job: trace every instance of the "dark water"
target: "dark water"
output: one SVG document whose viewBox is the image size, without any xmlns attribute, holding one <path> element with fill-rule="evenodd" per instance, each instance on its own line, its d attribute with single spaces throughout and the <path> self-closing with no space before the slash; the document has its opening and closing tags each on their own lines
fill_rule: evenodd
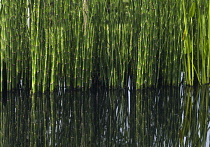
<svg viewBox="0 0 210 147">
<path fill-rule="evenodd" d="M 196 88 L 198 89 L 189 88 L 185 89 L 181 88 L 172 88 L 150 89 L 138 91 L 101 91 L 96 93 L 86 92 L 59 92 L 51 94 L 39 94 L 31 95 L 23 91 L 19 91 L 11 93 L 3 94 L 2 93 L 0 107 L 0 146 L 5 147 L 22 146 L 20 147 L 29 146 L 70 146 L 74 147 L 99 146 L 143 146 L 147 147 L 166 146 L 209 146 L 210 136 L 210 124 L 209 120 L 210 116 L 210 106 L 209 101 L 210 95 L 210 91 L 209 87 Z"/>
</svg>

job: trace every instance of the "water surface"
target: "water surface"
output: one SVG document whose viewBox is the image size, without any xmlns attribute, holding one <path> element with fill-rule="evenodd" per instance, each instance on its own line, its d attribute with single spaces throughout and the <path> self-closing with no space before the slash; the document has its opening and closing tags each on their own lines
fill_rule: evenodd
<svg viewBox="0 0 210 147">
<path fill-rule="evenodd" d="M 209 128 L 210 124 L 209 120 L 210 116 L 210 106 L 209 102 L 210 92 L 209 87 L 195 88 L 170 88 L 151 89 L 147 89 L 136 91 L 123 91 L 125 90 L 90 92 L 73 91 L 71 92 L 61 91 L 53 93 L 31 95 L 29 92 L 22 91 L 10 92 L 1 95 L 2 102 L 0 104 L 0 146 L 90 146 L 143 146 L 147 147 L 158 146 L 209 146 L 210 134 Z"/>
</svg>

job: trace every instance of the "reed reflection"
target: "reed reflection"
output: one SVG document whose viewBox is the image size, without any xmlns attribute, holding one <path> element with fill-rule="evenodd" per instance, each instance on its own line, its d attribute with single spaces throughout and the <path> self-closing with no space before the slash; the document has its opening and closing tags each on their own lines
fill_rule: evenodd
<svg viewBox="0 0 210 147">
<path fill-rule="evenodd" d="M 74 146 L 122 146 L 126 145 L 141 146 L 209 146 L 209 87 L 203 87 L 196 89 L 190 88 L 180 89 L 174 88 L 146 89 L 139 91 L 123 91 L 125 90 L 90 92 L 82 92 L 78 91 L 38 94 L 32 94 L 20 92 L 7 93 L 7 104 L 0 103 L 0 112 L 1 116 L 0 127 L 0 138 L 1 146 Z"/>
</svg>

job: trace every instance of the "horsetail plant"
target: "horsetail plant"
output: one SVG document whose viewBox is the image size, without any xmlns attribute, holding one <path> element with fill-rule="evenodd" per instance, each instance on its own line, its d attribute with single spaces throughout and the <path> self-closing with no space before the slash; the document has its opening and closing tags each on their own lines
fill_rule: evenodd
<svg viewBox="0 0 210 147">
<path fill-rule="evenodd" d="M 1 36 L 0 45 L 0 88 L 2 92 L 5 84 L 8 91 L 17 88 L 28 88 L 34 93 L 40 91 L 44 92 L 48 90 L 53 91 L 62 88 L 87 90 L 94 87 L 111 88 L 124 88 L 128 86 L 128 79 L 131 78 L 131 86 L 137 89 L 144 87 L 157 87 L 163 85 L 179 85 L 180 82 L 181 72 L 185 73 L 185 85 L 208 84 L 210 79 L 210 44 L 209 40 L 210 28 L 210 2 L 202 0 L 197 1 L 189 0 L 165 0 L 161 1 L 155 0 L 150 1 L 144 0 L 135 1 L 133 0 L 84 0 L 58 1 L 54 0 L 38 1 L 21 0 L 21 2 L 9 0 L 0 0 L 0 32 Z"/>
</svg>

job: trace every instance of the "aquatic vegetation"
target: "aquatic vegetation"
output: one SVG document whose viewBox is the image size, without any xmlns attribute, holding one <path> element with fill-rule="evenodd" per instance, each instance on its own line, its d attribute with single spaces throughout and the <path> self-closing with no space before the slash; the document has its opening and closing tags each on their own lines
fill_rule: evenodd
<svg viewBox="0 0 210 147">
<path fill-rule="evenodd" d="M 21 87 L 27 88 L 35 92 L 48 90 L 53 91 L 59 88 L 65 87 L 71 89 L 79 88 L 85 90 L 96 87 L 109 88 L 127 88 L 129 76 L 131 80 L 131 87 L 138 89 L 145 87 L 157 87 L 161 85 L 174 85 L 176 86 L 180 84 L 181 72 L 184 72 L 185 81 L 186 85 L 207 84 L 210 82 L 210 44 L 209 40 L 210 36 L 210 5 L 209 1 L 199 0 L 200 1 L 186 0 L 165 0 L 161 1 L 153 0 L 152 1 L 142 0 L 137 1 L 131 0 L 93 0 L 89 1 L 73 0 L 69 1 L 65 0 L 61 1 L 52 0 L 40 1 L 36 0 L 32 1 L 24 0 L 20 1 L 8 0 L 1 0 L 0 5 L 0 32 L 1 36 L 0 45 L 0 92 L 6 84 L 7 90 L 10 90 Z"/>
</svg>

